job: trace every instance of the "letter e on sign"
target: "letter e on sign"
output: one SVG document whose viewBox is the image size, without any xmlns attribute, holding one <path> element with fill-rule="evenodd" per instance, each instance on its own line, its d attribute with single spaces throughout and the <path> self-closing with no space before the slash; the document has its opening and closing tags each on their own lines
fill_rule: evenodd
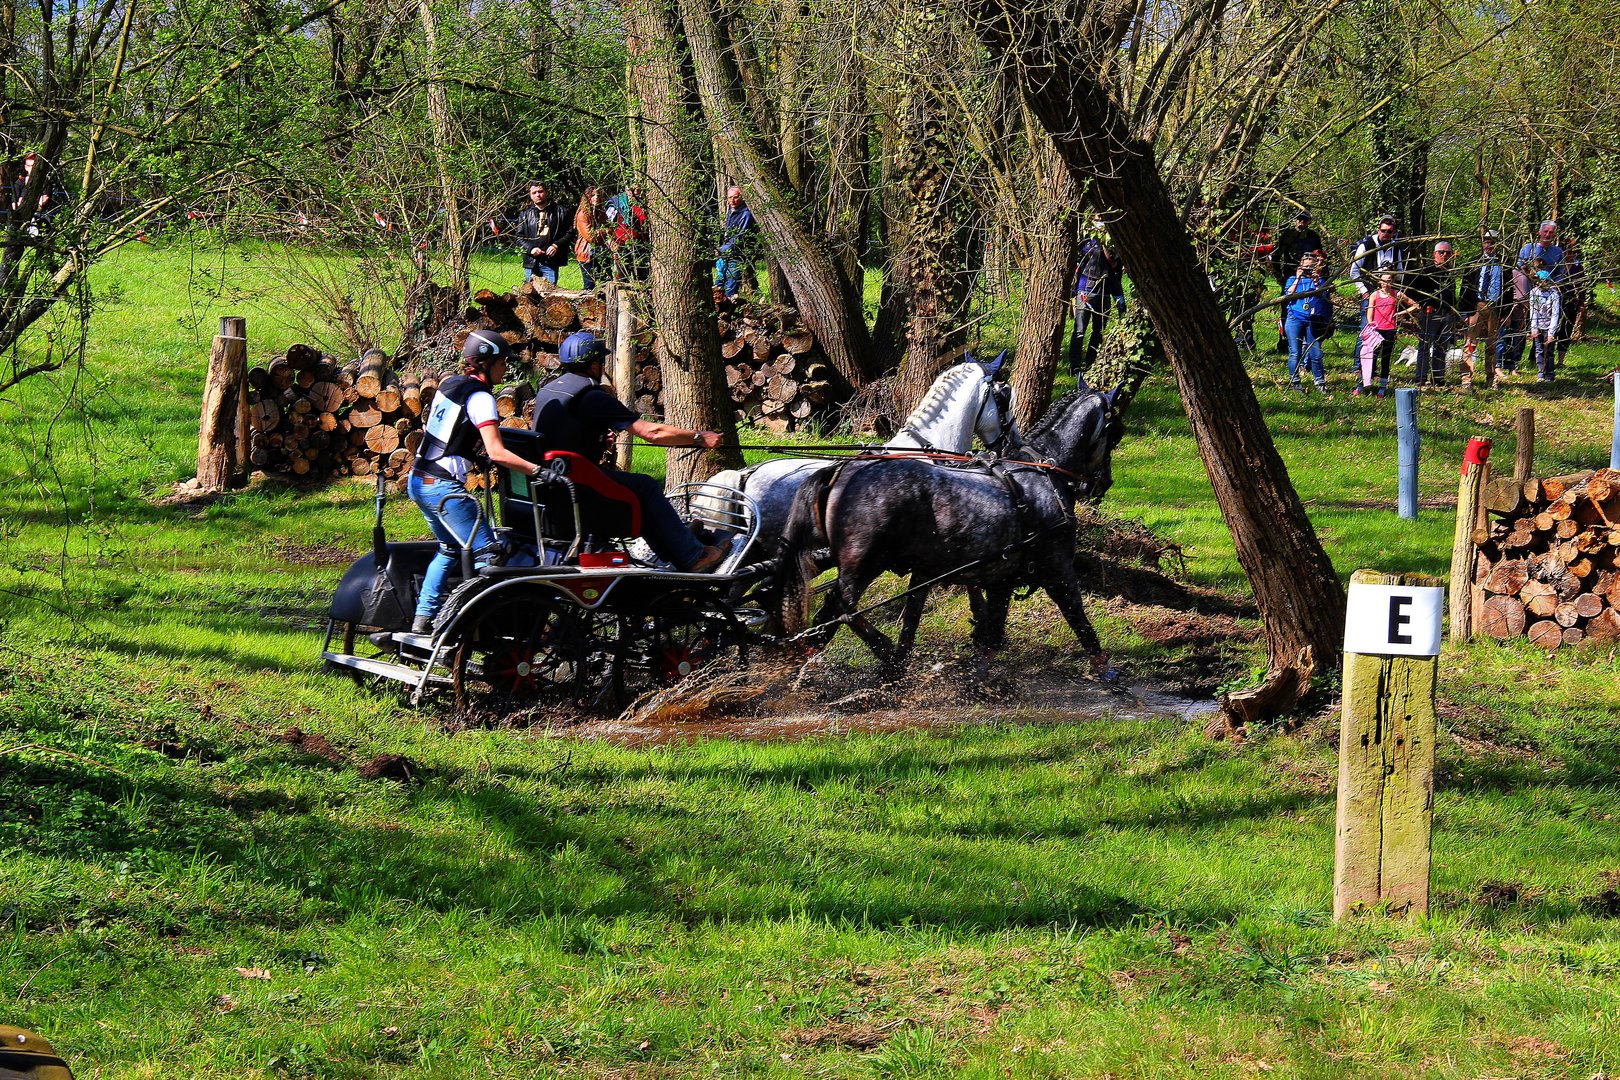
<svg viewBox="0 0 1620 1080">
<path fill-rule="evenodd" d="M 1444 589 L 1433 587 L 1353 583 L 1349 588 L 1344 651 L 1369 655 L 1434 656 L 1439 653 L 1444 607 Z"/>
</svg>

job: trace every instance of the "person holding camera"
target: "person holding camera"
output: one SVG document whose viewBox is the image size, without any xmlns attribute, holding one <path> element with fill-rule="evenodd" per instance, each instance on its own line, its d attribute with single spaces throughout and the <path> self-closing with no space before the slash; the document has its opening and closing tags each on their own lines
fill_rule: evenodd
<svg viewBox="0 0 1620 1080">
<path fill-rule="evenodd" d="M 1325 377 L 1320 340 L 1320 331 L 1325 321 L 1331 318 L 1331 304 L 1324 290 L 1331 287 L 1324 279 L 1320 254 L 1310 253 L 1303 256 L 1294 275 L 1288 279 L 1284 287 L 1284 294 L 1289 298 L 1285 310 L 1284 331 L 1288 346 L 1288 373 L 1292 390 L 1304 392 L 1300 371 L 1302 363 L 1309 369 L 1316 387 L 1324 396 L 1331 396 Z"/>
</svg>

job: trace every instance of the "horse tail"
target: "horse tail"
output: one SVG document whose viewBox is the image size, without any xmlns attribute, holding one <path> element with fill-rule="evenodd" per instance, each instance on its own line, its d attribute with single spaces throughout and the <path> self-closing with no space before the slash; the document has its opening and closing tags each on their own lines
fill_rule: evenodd
<svg viewBox="0 0 1620 1080">
<path fill-rule="evenodd" d="M 812 582 L 820 571 L 813 552 L 825 534 L 825 514 L 827 501 L 833 482 L 842 471 L 841 466 L 817 471 L 800 488 L 795 497 L 779 544 L 775 578 L 776 592 L 779 599 L 779 618 L 783 633 L 789 636 L 800 633 L 809 626 L 811 619 Z"/>
</svg>

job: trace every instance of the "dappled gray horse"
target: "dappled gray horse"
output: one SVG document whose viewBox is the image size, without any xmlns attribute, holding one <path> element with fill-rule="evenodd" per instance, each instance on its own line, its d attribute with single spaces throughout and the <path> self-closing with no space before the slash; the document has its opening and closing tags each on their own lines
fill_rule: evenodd
<svg viewBox="0 0 1620 1080">
<path fill-rule="evenodd" d="M 995 380 L 1006 352 L 987 362 L 969 359 L 942 372 L 898 432 L 882 449 L 894 451 L 937 451 L 961 454 L 971 450 L 975 434 L 988 449 L 998 449 L 1018 439 L 1011 411 L 1011 388 Z M 759 507 L 759 531 L 755 551 L 773 552 L 785 527 L 796 494 L 807 480 L 838 463 L 819 459 L 777 459 L 743 470 L 727 470 L 712 477 L 710 483 L 742 489 Z"/>
<path fill-rule="evenodd" d="M 932 579 L 946 577 L 951 584 L 981 587 L 986 595 L 975 606 L 974 642 L 989 649 L 1002 645 L 1011 595 L 1020 586 L 1041 586 L 1056 603 L 1098 673 L 1112 673 L 1084 610 L 1074 567 L 1076 500 L 1099 500 L 1112 481 L 1110 457 L 1123 432 L 1123 414 L 1146 371 L 1135 371 L 1110 394 L 1084 386 L 1057 401 L 1024 440 L 1020 461 L 952 466 L 922 458 L 892 457 L 849 461 L 815 476 L 800 489 L 783 536 L 777 572 L 784 631 L 797 634 L 809 619 L 810 581 L 820 569 L 811 552 L 823 537 L 830 546 L 839 575 L 815 621 L 814 641 L 827 641 L 843 619 L 892 667 L 898 667 L 911 649 Z M 856 613 L 865 590 L 884 571 L 909 576 L 914 590 L 905 600 L 898 647 Z"/>
</svg>

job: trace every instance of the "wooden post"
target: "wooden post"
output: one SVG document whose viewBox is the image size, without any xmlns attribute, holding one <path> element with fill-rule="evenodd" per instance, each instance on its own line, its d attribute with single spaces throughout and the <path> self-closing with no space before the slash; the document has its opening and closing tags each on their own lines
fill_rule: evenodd
<svg viewBox="0 0 1620 1080">
<path fill-rule="evenodd" d="M 1620 469 L 1620 370 L 1611 374 L 1614 387 L 1614 418 L 1610 465 L 1610 469 Z"/>
<path fill-rule="evenodd" d="M 1441 600 L 1436 579 L 1359 570 L 1351 578 L 1344 661 L 1334 885 L 1334 916 L 1337 921 L 1363 908 L 1382 905 L 1391 913 L 1427 914 L 1428 908 L 1436 721 L 1435 696 Z M 1382 636 L 1387 643 L 1368 640 Z"/>
<path fill-rule="evenodd" d="M 609 286 L 616 298 L 614 302 L 614 337 L 612 359 L 612 380 L 621 403 L 634 410 L 636 380 L 634 362 L 635 308 L 636 290 L 616 283 Z M 633 436 L 627 430 L 618 441 L 616 449 L 616 464 L 619 469 L 629 471 L 633 466 Z"/>
<path fill-rule="evenodd" d="M 1416 420 L 1417 391 L 1412 388 L 1400 388 L 1395 393 L 1398 443 L 1398 514 L 1403 519 L 1416 520 L 1418 509 L 1418 464 L 1421 442 Z"/>
<path fill-rule="evenodd" d="M 1533 475 L 1535 417 L 1534 408 L 1525 407 L 1519 410 L 1517 422 L 1517 435 L 1514 474 L 1514 481 L 1521 485 Z"/>
<path fill-rule="evenodd" d="M 218 492 L 240 484 L 245 478 L 244 466 L 247 454 L 246 357 L 246 318 L 237 316 L 221 317 L 219 333 L 212 344 L 202 401 L 198 448 L 197 489 L 202 492 Z"/>
<path fill-rule="evenodd" d="M 1490 439 L 1474 437 L 1469 439 L 1462 464 L 1450 575 L 1450 637 L 1457 642 L 1472 637 L 1474 600 L 1473 567 L 1476 549 L 1472 535 L 1479 522 L 1483 492 L 1490 473 L 1488 459 L 1492 443 Z"/>
</svg>

